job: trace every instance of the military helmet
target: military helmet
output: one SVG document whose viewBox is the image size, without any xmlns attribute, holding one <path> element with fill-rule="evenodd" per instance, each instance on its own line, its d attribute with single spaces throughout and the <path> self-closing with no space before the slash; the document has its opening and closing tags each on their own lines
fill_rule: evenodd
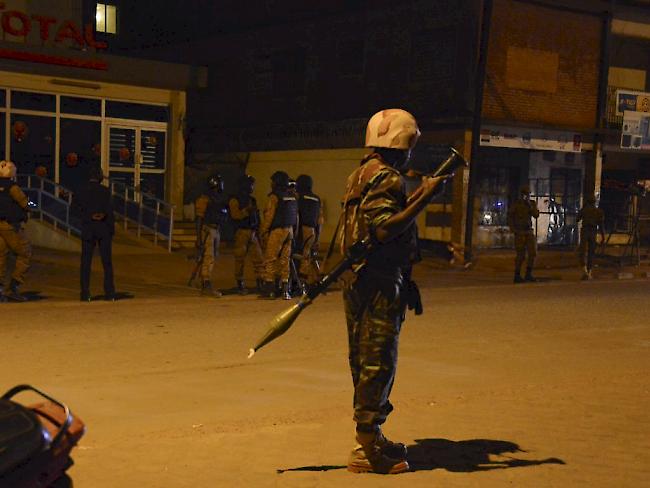
<svg viewBox="0 0 650 488">
<path fill-rule="evenodd" d="M 365 147 L 385 148 L 407 150 L 412 149 L 415 145 L 421 133 L 418 127 L 417 122 L 413 115 L 406 111 L 401 109 L 387 109 L 376 113 L 370 119 L 367 125 L 365 143 Z"/>
<path fill-rule="evenodd" d="M 89 168 L 88 177 L 89 180 L 101 182 L 103 180 L 104 176 L 102 169 L 100 165 L 95 165 Z"/>
<path fill-rule="evenodd" d="M 10 161 L 2 160 L 0 163 L 0 178 L 15 178 L 17 172 L 16 167 L 14 163 Z"/>
<path fill-rule="evenodd" d="M 207 181 L 209 188 L 213 189 L 214 188 L 222 188 L 223 186 L 223 179 L 221 175 L 219 174 L 215 174 L 208 177 Z"/>
<path fill-rule="evenodd" d="M 296 181 L 296 185 L 297 191 L 301 193 L 305 193 L 311 191 L 313 186 L 313 181 L 312 177 L 308 175 L 302 174 L 297 177 Z"/>
<path fill-rule="evenodd" d="M 276 171 L 271 177 L 272 184 L 283 187 L 287 187 L 290 179 L 287 173 L 283 171 Z"/>
</svg>

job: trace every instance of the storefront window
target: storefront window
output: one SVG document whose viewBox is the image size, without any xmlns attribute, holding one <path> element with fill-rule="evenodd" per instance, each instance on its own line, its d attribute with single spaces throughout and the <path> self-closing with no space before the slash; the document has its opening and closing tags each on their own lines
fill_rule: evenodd
<svg viewBox="0 0 650 488">
<path fill-rule="evenodd" d="M 74 191 L 87 180 L 88 170 L 91 166 L 101 164 L 101 123 L 97 121 L 70 119 L 62 118 L 60 122 L 60 132 L 59 179 L 60 183 Z"/>
<path fill-rule="evenodd" d="M 507 220 L 508 206 L 512 173 L 511 168 L 505 167 L 483 167 L 479 192 L 480 197 L 479 216 L 479 225 L 486 226 L 507 226 Z"/>
<path fill-rule="evenodd" d="M 60 100 L 60 111 L 64 114 L 73 114 L 95 116 L 101 116 L 101 100 L 77 97 L 72 97 L 62 96 Z"/>
<path fill-rule="evenodd" d="M 96 31 L 105 33 L 116 34 L 117 32 L 117 6 L 103 3 L 97 3 L 96 8 Z"/>
<path fill-rule="evenodd" d="M 35 174 L 54 180 L 55 172 L 54 164 L 55 158 L 56 125 L 54 117 L 12 114 L 10 132 L 11 146 L 11 158 L 15 163 L 20 174 Z"/>
<path fill-rule="evenodd" d="M 168 122 L 168 107 L 166 106 L 140 104 L 128 102 L 107 101 L 106 102 L 106 116 L 113 118 L 127 119 L 147 121 L 164 122 Z"/>
<path fill-rule="evenodd" d="M 5 159 L 5 137 L 6 121 L 6 117 L 4 112 L 0 112 L 0 159 Z"/>
<path fill-rule="evenodd" d="M 2 89 L 0 89 L 0 107 L 5 107 L 6 105 L 6 90 Z"/>
<path fill-rule="evenodd" d="M 47 112 L 56 112 L 56 99 L 55 95 L 31 92 L 16 91 L 12 89 L 11 96 L 11 105 L 12 109 L 17 109 L 38 111 Z"/>
<path fill-rule="evenodd" d="M 141 135 L 141 146 L 142 160 L 141 167 L 144 169 L 150 169 L 165 170 L 165 133 L 160 131 L 150 131 L 142 130 Z"/>
</svg>

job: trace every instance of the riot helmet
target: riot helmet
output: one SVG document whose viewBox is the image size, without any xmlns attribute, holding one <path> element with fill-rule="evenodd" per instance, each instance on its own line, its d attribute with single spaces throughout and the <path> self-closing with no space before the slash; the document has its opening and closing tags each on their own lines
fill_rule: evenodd
<svg viewBox="0 0 650 488">
<path fill-rule="evenodd" d="M 15 164 L 11 161 L 2 160 L 0 163 L 0 178 L 4 178 L 13 179 L 16 177 L 17 171 Z"/>
<path fill-rule="evenodd" d="M 296 182 L 296 188 L 299 194 L 303 194 L 311 192 L 313 187 L 313 181 L 312 177 L 308 175 L 302 174 L 297 177 Z"/>
<path fill-rule="evenodd" d="M 288 188 L 290 179 L 287 173 L 283 171 L 276 171 L 271 177 L 272 187 L 275 188 L 284 188 L 284 189 Z"/>
<path fill-rule="evenodd" d="M 224 191 L 224 180 L 220 174 L 215 174 L 210 176 L 207 181 L 209 189 L 220 193 Z"/>
<path fill-rule="evenodd" d="M 241 192 L 248 194 L 252 194 L 254 190 L 255 177 L 247 174 L 243 174 L 238 180 L 238 187 Z"/>
</svg>

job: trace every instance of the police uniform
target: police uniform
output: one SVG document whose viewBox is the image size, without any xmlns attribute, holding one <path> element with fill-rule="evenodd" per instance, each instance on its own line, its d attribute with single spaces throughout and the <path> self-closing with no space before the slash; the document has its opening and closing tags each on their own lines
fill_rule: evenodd
<svg viewBox="0 0 650 488">
<path fill-rule="evenodd" d="M 314 253 L 318 251 L 318 242 L 321 228 L 324 221 L 321 200 L 319 196 L 310 191 L 305 193 L 299 193 L 298 198 L 299 224 L 300 222 L 299 236 L 297 246 L 298 253 L 302 255 L 299 272 L 302 278 L 310 282 L 316 281 L 318 274 L 318 270 L 316 266 Z"/>
<path fill-rule="evenodd" d="M 91 299 L 90 284 L 91 267 L 95 246 L 99 248 L 104 274 L 104 291 L 106 300 L 114 300 L 115 294 L 114 277 L 112 259 L 112 240 L 115 231 L 113 210 L 111 200 L 111 194 L 109 189 L 100 183 L 100 178 L 92 178 L 89 182 L 78 190 L 74 199 L 75 205 L 79 211 L 82 223 L 81 230 L 81 237 L 82 243 L 80 272 L 81 300 L 86 301 Z"/>
<path fill-rule="evenodd" d="M 240 193 L 230 198 L 229 203 L 230 215 L 235 227 L 234 246 L 235 268 L 235 278 L 241 290 L 243 287 L 245 260 L 248 255 L 251 256 L 256 278 L 260 281 L 263 277 L 263 257 L 261 247 L 257 233 L 260 223 L 259 211 L 257 205 L 256 199 L 248 193 L 244 191 L 240 191 Z"/>
<path fill-rule="evenodd" d="M 196 199 L 195 204 L 195 215 L 200 224 L 199 234 L 197 238 L 201 244 L 200 249 L 202 253 L 200 275 L 203 283 L 210 283 L 215 261 L 219 254 L 220 238 L 220 226 L 227 220 L 227 209 L 219 200 L 215 194 L 203 194 Z"/>
<path fill-rule="evenodd" d="M 534 264 L 537 253 L 537 245 L 531 219 L 537 219 L 539 216 L 539 211 L 535 202 L 526 197 L 516 200 L 509 209 L 508 218 L 509 227 L 514 234 L 515 246 L 516 253 L 514 279 L 515 282 L 528 281 L 534 281 L 532 274 Z M 526 274 L 524 279 L 521 278 L 521 267 L 526 259 L 527 254 L 527 261 Z M 522 193 L 529 193 L 522 190 Z"/>
<path fill-rule="evenodd" d="M 0 298 L 4 289 L 3 283 L 6 273 L 7 256 L 10 251 L 16 255 L 15 267 L 12 273 L 8 296 L 18 300 L 24 299 L 18 292 L 19 285 L 23 283 L 25 274 L 29 270 L 32 253 L 31 246 L 21 225 L 26 219 L 26 211 L 28 207 L 28 198 L 14 182 L 12 178 L 0 178 Z"/>
<path fill-rule="evenodd" d="M 264 257 L 264 281 L 268 284 L 273 283 L 278 277 L 283 287 L 287 289 L 290 273 L 290 258 L 294 228 L 297 224 L 298 214 L 297 200 L 295 194 L 286 188 L 276 188 L 269 196 L 263 215 L 260 233 L 265 242 Z"/>
<path fill-rule="evenodd" d="M 579 212 L 577 216 L 577 221 L 582 221 L 579 250 L 580 263 L 583 268 L 583 279 L 590 279 L 593 262 L 596 246 L 596 237 L 599 227 L 602 234 L 604 234 L 604 213 L 602 209 L 595 207 L 595 199 L 586 199 L 585 205 Z"/>
</svg>

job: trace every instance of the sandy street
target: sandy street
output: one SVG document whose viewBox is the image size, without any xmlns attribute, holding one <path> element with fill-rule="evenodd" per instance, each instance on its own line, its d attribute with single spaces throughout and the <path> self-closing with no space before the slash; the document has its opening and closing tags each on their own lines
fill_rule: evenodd
<svg viewBox="0 0 650 488">
<path fill-rule="evenodd" d="M 391 477 L 352 474 L 343 469 L 354 438 L 351 417 L 351 383 L 347 367 L 346 340 L 340 293 L 331 293 L 307 310 L 292 330 L 247 361 L 246 351 L 265 330 L 266 322 L 288 303 L 232 295 L 218 300 L 200 299 L 181 286 L 158 286 L 122 277 L 120 287 L 136 294 L 135 299 L 106 303 L 79 304 L 74 273 L 53 269 L 39 286 L 50 299 L 21 305 L 4 305 L 0 310 L 0 342 L 3 348 L 0 370 L 0 385 L 4 390 L 18 383 L 30 383 L 67 402 L 87 424 L 88 432 L 74 453 L 75 465 L 70 472 L 77 488 L 287 487 L 434 487 L 577 487 L 639 487 L 647 483 L 650 472 L 650 321 L 648 317 L 649 281 L 550 282 L 516 287 L 506 282 L 446 283 L 443 275 L 423 270 L 424 316 L 408 316 L 401 338 L 398 376 L 392 397 L 396 408 L 385 428 L 388 436 L 408 443 L 413 472 Z"/>
</svg>

